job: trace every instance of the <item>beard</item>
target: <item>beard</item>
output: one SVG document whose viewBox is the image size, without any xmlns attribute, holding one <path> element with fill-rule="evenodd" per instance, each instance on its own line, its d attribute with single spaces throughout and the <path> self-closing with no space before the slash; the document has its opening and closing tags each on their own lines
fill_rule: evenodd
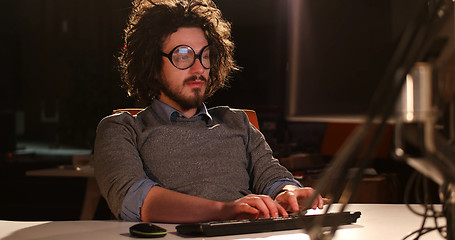
<svg viewBox="0 0 455 240">
<path fill-rule="evenodd" d="M 164 94 L 179 105 L 185 111 L 194 108 L 200 107 L 206 98 L 206 92 L 201 92 L 204 90 L 201 88 L 192 88 L 192 95 L 188 97 L 182 95 L 179 90 L 171 89 L 167 81 L 163 80 L 162 83 L 163 86 L 161 90 L 163 94 Z M 201 80 L 207 83 L 207 79 L 203 76 L 194 76 L 184 80 L 183 85 L 184 85 L 188 82 L 197 80 Z"/>
</svg>

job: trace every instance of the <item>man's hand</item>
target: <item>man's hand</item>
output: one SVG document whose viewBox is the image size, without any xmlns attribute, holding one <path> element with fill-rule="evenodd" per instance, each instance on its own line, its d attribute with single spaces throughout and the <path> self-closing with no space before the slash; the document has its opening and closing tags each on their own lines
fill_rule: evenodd
<svg viewBox="0 0 455 240">
<path fill-rule="evenodd" d="M 313 188 L 301 188 L 294 186 L 286 186 L 282 189 L 286 191 L 280 193 L 275 197 L 275 201 L 285 208 L 289 212 L 298 212 L 302 210 L 305 210 L 306 206 L 306 200 L 313 197 L 316 192 Z M 323 198 L 319 194 L 316 198 L 311 204 L 310 208 L 315 209 L 322 209 L 324 204 L 328 203 L 330 200 Z"/>
<path fill-rule="evenodd" d="M 288 216 L 288 214 L 284 208 L 277 202 L 268 196 L 264 195 L 258 195 L 250 194 L 235 201 L 226 203 L 225 204 L 222 211 L 222 220 L 235 219 L 251 219 L 266 218 L 284 216 Z"/>
</svg>

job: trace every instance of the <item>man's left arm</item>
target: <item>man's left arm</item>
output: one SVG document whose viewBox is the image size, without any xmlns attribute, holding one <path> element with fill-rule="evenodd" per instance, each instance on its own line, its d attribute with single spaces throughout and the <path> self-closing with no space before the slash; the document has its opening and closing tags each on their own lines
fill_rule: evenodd
<svg viewBox="0 0 455 240">
<path fill-rule="evenodd" d="M 279 161 L 273 157 L 272 151 L 261 132 L 251 126 L 248 132 L 249 138 L 247 150 L 251 158 L 252 168 L 251 176 L 253 180 L 253 185 L 259 193 L 265 194 L 273 198 L 283 206 L 288 212 L 296 212 L 309 206 L 305 201 L 312 198 L 316 192 L 314 189 L 307 187 L 303 187 L 286 168 L 279 164 Z M 310 207 L 314 209 L 323 207 L 324 201 L 322 197 L 318 194 L 315 199 Z M 269 182 L 265 186 L 262 184 Z"/>
</svg>

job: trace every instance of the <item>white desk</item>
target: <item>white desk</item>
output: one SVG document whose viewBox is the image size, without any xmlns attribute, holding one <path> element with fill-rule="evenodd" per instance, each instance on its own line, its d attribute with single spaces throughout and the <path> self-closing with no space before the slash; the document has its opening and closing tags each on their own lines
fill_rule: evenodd
<svg viewBox="0 0 455 240">
<path fill-rule="evenodd" d="M 5 240 L 36 240 L 40 239 L 53 240 L 61 239 L 68 240 L 97 240 L 102 239 L 117 240 L 123 240 L 131 238 L 129 234 L 129 227 L 136 223 L 131 222 L 111 221 L 71 221 L 49 222 L 24 222 L 0 221 L 0 239 Z M 348 210 L 353 211 L 361 211 L 362 215 L 355 224 L 343 226 L 336 232 L 334 240 L 388 240 L 401 239 L 409 233 L 419 228 L 422 220 L 421 217 L 416 216 L 407 209 L 405 205 L 389 204 L 353 204 L 348 206 Z M 216 237 L 196 238 L 190 239 L 208 239 L 212 240 L 225 239 L 229 240 L 250 239 L 248 240 L 257 239 L 276 240 L 287 239 L 295 240 L 302 239 L 309 239 L 308 235 L 299 230 L 293 230 L 291 231 L 284 231 Z M 165 240 L 186 239 L 184 237 L 177 235 L 175 228 L 176 224 L 158 224 L 168 230 L 168 234 L 164 238 Z M 443 239 L 437 232 L 433 232 L 424 236 L 420 239 L 434 240 Z M 441 218 L 441 224 L 445 224 L 445 220 Z"/>
</svg>

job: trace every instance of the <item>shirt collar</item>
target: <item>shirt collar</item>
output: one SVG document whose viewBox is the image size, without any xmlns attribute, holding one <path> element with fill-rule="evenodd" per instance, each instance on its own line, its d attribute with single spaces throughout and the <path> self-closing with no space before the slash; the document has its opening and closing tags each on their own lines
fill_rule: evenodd
<svg viewBox="0 0 455 240">
<path fill-rule="evenodd" d="M 164 119 L 170 123 L 172 123 L 176 116 L 183 117 L 185 117 L 181 112 L 155 98 L 154 98 L 152 102 L 152 108 Z M 211 125 L 213 120 L 207 109 L 206 105 L 204 103 L 199 107 L 198 111 L 192 118 L 200 116 L 205 116 L 206 123 L 207 125 Z"/>
</svg>

